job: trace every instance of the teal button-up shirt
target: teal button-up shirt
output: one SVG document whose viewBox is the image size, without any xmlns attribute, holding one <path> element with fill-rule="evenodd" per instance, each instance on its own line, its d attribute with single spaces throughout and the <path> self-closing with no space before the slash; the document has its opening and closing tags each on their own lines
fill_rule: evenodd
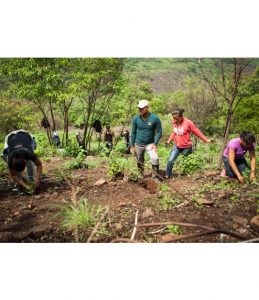
<svg viewBox="0 0 259 300">
<path fill-rule="evenodd" d="M 144 120 L 143 120 L 140 115 L 138 115 L 134 117 L 132 122 L 131 137 L 131 145 L 134 146 L 135 144 L 146 145 L 151 144 L 153 143 L 157 145 L 162 135 L 162 127 L 160 119 L 154 114 L 153 113 L 149 113 L 148 119 Z"/>
</svg>

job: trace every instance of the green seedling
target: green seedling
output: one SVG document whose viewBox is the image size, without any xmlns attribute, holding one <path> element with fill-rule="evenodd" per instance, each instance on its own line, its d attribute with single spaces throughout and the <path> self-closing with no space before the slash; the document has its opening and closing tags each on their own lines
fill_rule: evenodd
<svg viewBox="0 0 259 300">
<path fill-rule="evenodd" d="M 163 192 L 168 192 L 170 189 L 169 185 L 165 183 L 160 183 L 159 186 L 159 190 Z"/>
<path fill-rule="evenodd" d="M 182 230 L 180 226 L 178 225 L 168 225 L 167 228 L 169 232 L 169 233 L 173 233 L 179 235 L 183 234 L 182 233 Z"/>
</svg>

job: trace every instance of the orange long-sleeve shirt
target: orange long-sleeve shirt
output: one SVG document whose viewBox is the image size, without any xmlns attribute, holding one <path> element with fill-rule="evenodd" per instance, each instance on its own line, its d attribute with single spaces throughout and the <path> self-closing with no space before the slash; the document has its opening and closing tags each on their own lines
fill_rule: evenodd
<svg viewBox="0 0 259 300">
<path fill-rule="evenodd" d="M 179 148 L 188 148 L 192 146 L 192 143 L 190 138 L 190 134 L 192 133 L 196 135 L 198 137 L 205 142 L 210 142 L 193 123 L 192 121 L 186 118 L 183 118 L 183 121 L 179 124 L 175 121 L 172 122 L 173 128 L 173 130 L 168 140 L 168 144 L 169 143 L 174 140 L 175 145 Z"/>
</svg>

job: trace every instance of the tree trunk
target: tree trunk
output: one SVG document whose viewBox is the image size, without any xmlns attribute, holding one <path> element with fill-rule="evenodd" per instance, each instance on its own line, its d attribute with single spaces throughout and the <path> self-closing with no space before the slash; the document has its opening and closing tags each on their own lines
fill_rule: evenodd
<svg viewBox="0 0 259 300">
<path fill-rule="evenodd" d="M 68 125 L 67 118 L 67 111 L 68 110 L 64 109 L 64 112 L 63 117 L 64 115 L 63 124 L 63 129 L 62 144 L 63 148 L 65 146 L 67 146 L 68 134 L 67 123 Z"/>
<path fill-rule="evenodd" d="M 227 144 L 228 140 L 228 135 L 229 137 L 230 130 L 233 114 L 232 106 L 230 106 L 228 110 L 227 118 L 225 127 L 223 139 L 222 148 L 220 152 L 220 156 L 218 160 L 218 166 L 217 164 L 218 169 L 221 169 L 222 167 L 223 157 L 223 153 Z"/>
<path fill-rule="evenodd" d="M 53 127 L 53 131 L 56 131 L 56 125 L 53 111 L 52 102 L 53 101 L 49 100 L 49 104 L 51 115 Z"/>
<path fill-rule="evenodd" d="M 69 122 L 68 113 L 68 109 L 66 112 L 66 144 L 68 144 L 68 132 Z"/>
</svg>

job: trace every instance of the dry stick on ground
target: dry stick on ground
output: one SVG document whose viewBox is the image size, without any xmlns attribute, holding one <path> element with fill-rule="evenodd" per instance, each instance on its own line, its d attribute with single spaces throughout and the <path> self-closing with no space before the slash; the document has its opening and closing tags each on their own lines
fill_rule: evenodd
<svg viewBox="0 0 259 300">
<path fill-rule="evenodd" d="M 156 223 L 152 223 L 138 224 L 137 227 L 149 227 L 167 225 L 178 225 L 182 226 L 191 227 L 201 228 L 205 229 L 209 231 L 217 230 L 219 234 L 220 233 L 223 233 L 234 237 L 239 239 L 244 240 L 248 238 L 246 237 L 241 235 L 230 231 L 225 229 L 219 228 L 215 228 L 207 226 L 196 224 L 191 223 L 187 223 L 170 221 L 168 222 Z"/>
<path fill-rule="evenodd" d="M 245 240 L 239 243 L 250 243 L 259 242 L 259 238 L 252 238 L 254 239 Z"/>
<path fill-rule="evenodd" d="M 131 243 L 140 243 L 140 241 L 130 239 L 124 238 L 118 238 L 111 241 L 111 243 L 113 243 L 126 242 Z"/>
<path fill-rule="evenodd" d="M 75 207 L 76 207 L 77 201 L 76 196 L 79 191 L 79 190 L 74 187 L 76 186 L 73 186 L 71 182 L 66 178 L 68 177 L 64 177 L 65 182 L 66 182 L 71 189 L 71 196 L 72 202 L 74 206 Z M 74 232 L 75 242 L 79 242 L 78 226 L 76 224 L 74 227 Z"/>
<path fill-rule="evenodd" d="M 150 239 L 145 232 L 144 228 L 140 228 L 142 227 L 139 228 L 142 234 L 146 240 L 148 242 Z"/>
<path fill-rule="evenodd" d="M 152 234 L 156 234 L 161 232 L 167 229 L 167 227 L 165 227 L 163 228 L 149 233 Z"/>
<path fill-rule="evenodd" d="M 184 202 L 178 205 L 174 206 L 174 209 L 177 208 L 183 207 L 184 206 L 188 204 L 190 204 L 188 203 L 190 202 L 185 200 Z"/>
<path fill-rule="evenodd" d="M 202 232 L 191 234 L 186 235 L 182 235 L 178 237 L 175 237 L 175 236 L 170 239 L 169 238 L 165 241 L 164 242 L 164 243 L 168 243 L 177 241 L 190 238 L 198 237 L 206 235 L 215 234 L 220 232 L 216 229 L 214 230 Z"/>
<path fill-rule="evenodd" d="M 134 240 L 137 229 L 138 217 L 138 211 L 139 213 L 138 209 L 136 212 L 135 219 L 134 228 L 131 236 L 131 240 Z"/>
<path fill-rule="evenodd" d="M 109 210 L 109 206 L 108 208 L 107 206 L 105 211 L 101 216 L 99 220 L 96 224 L 94 228 L 87 241 L 87 243 L 90 243 L 92 239 L 96 233 L 102 221 L 105 217 Z"/>
</svg>

